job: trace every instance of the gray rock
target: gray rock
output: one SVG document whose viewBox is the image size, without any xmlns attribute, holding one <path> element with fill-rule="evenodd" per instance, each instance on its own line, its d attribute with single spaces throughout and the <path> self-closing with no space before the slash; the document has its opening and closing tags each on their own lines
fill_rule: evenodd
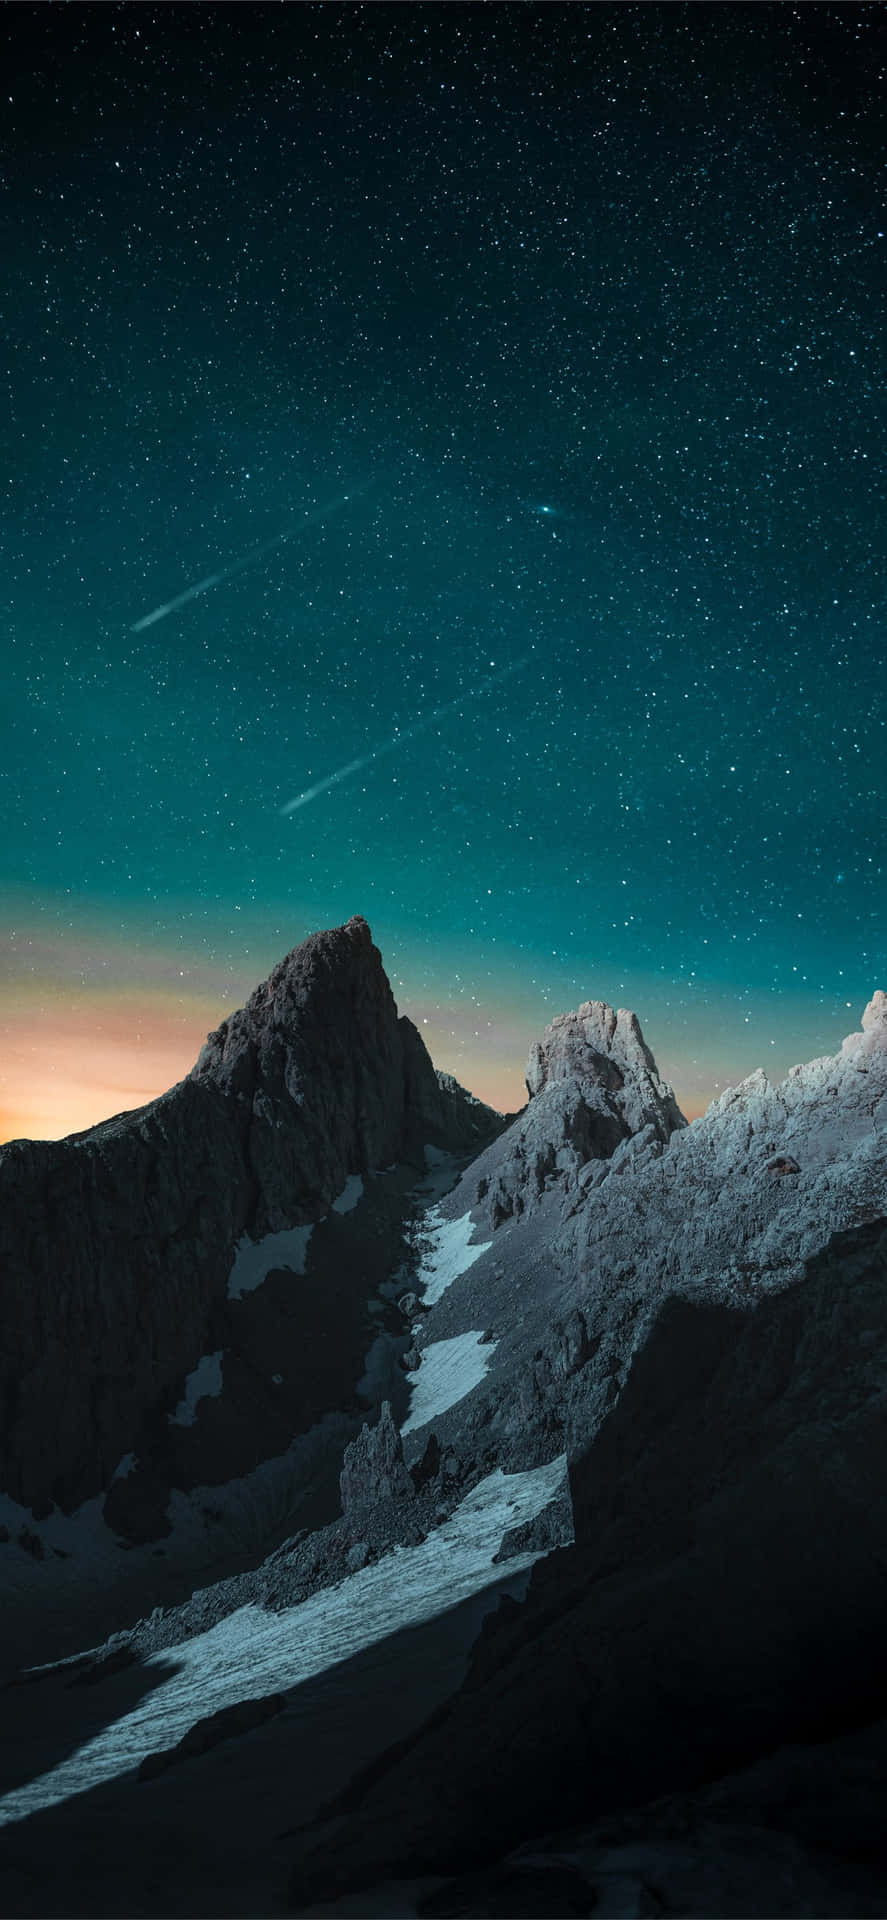
<svg viewBox="0 0 887 1920">
<path fill-rule="evenodd" d="M 432 1431 L 428 1437 L 421 1459 L 411 1468 L 411 1478 L 416 1492 L 420 1491 L 429 1484 L 438 1480 L 441 1467 L 441 1454 L 436 1435 Z"/>
<path fill-rule="evenodd" d="M 643 1038 L 636 1014 L 589 1001 L 572 1014 L 558 1016 L 531 1050 L 526 1071 L 530 1104 L 471 1169 L 474 1203 L 481 1206 L 494 1229 L 507 1219 L 532 1213 L 548 1187 L 574 1187 L 585 1164 L 609 1159 L 621 1145 L 642 1131 L 660 1147 L 687 1124 L 669 1087 L 661 1079 Z"/>
<path fill-rule="evenodd" d="M 364 1425 L 358 1437 L 346 1448 L 340 1480 L 340 1488 L 343 1514 L 348 1518 L 356 1511 L 383 1501 L 410 1498 L 414 1489 L 405 1464 L 400 1434 L 393 1421 L 389 1402 L 384 1401 L 375 1427 Z"/>
<path fill-rule="evenodd" d="M 547 1554 L 572 1543 L 574 1538 L 573 1508 L 569 1487 L 565 1485 L 563 1493 L 537 1514 L 533 1520 L 507 1531 L 494 1558 L 494 1564 L 501 1564 L 517 1555 L 526 1553 Z"/>
<path fill-rule="evenodd" d="M 198 1758 L 225 1741 L 251 1732 L 282 1712 L 287 1704 L 286 1694 L 273 1694 L 256 1699 L 239 1702 L 196 1722 L 173 1748 L 159 1751 L 146 1756 L 138 1768 L 137 1779 L 141 1782 L 148 1781 L 186 1760 Z"/>
<path fill-rule="evenodd" d="M 452 1074 L 438 1069 L 436 1076 L 442 1099 L 448 1135 L 454 1144 L 451 1150 L 459 1152 L 477 1152 L 504 1127 L 505 1118 L 462 1087 Z"/>
</svg>

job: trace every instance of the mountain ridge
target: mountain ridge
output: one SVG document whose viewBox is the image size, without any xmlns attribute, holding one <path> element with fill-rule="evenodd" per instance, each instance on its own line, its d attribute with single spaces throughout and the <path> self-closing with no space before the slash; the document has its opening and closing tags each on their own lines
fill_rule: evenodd
<svg viewBox="0 0 887 1920">
<path fill-rule="evenodd" d="M 272 1347 L 322 1299 L 326 1336 L 287 1350 L 304 1405 L 338 1412 L 318 1433 L 333 1502 L 269 1550 L 259 1527 L 251 1566 L 121 1630 L 79 1666 L 79 1684 L 113 1686 L 118 1667 L 152 1665 L 178 1647 L 197 1690 L 176 1693 L 175 1662 L 160 1687 L 160 1738 L 147 1710 L 120 1723 L 149 1791 L 184 1794 L 200 1833 L 208 1816 L 199 1783 L 216 1739 L 236 1741 L 239 1766 L 277 1795 L 291 1704 L 281 1679 L 304 1622 L 323 1638 L 327 1612 L 350 1647 L 377 1644 L 389 1694 L 414 1621 L 424 1620 L 430 1666 L 438 1643 L 427 1617 L 484 1585 L 494 1593 L 465 1642 L 466 1666 L 396 1739 L 384 1712 L 363 1767 L 337 1739 L 339 1790 L 298 1820 L 277 1818 L 274 1846 L 286 1839 L 291 1910 L 413 1876 L 474 1876 L 425 1895 L 413 1912 L 496 1914 L 520 1849 L 528 1911 L 610 1911 L 602 1822 L 671 1792 L 693 1832 L 697 1796 L 771 1752 L 806 1742 L 827 1829 L 830 1753 L 887 1708 L 881 1622 L 887 1599 L 887 1450 L 887 994 L 877 991 L 838 1053 L 796 1067 L 776 1086 L 759 1069 L 688 1126 L 632 1015 L 592 1000 L 553 1021 L 529 1054 L 527 1107 L 508 1120 L 478 1110 L 403 1032 L 364 921 L 312 941 L 302 967 L 283 964 L 209 1040 L 179 1102 L 190 1126 L 219 1110 L 259 1139 L 247 1169 L 263 1196 L 249 1231 L 227 1244 L 226 1318 L 207 1325 L 200 1380 L 222 1380 L 222 1395 L 199 1400 L 195 1374 L 169 1388 L 161 1412 L 173 1440 L 111 1484 L 104 1519 L 152 1542 L 187 1456 L 211 1463 L 223 1505 L 247 1433 L 268 1447 Z M 826 1866 L 790 1825 L 772 1854 L 799 1875 L 788 1912 L 870 1911 L 881 1855 L 864 1873 L 836 1801 Z M 357 1063 L 343 1049 L 334 947 L 340 941 L 379 1028 Z M 292 1160 L 293 1134 L 273 1158 L 291 1108 L 303 1128 L 313 1098 L 318 1106 L 300 1201 L 273 1180 Z M 393 1131 L 412 1161 L 384 1174 L 352 1165 L 355 1140 L 379 1153 Z M 669 1886 L 675 1881 L 664 1814 L 648 1816 Z M 577 1830 L 568 1889 L 542 1870 L 563 1861 L 566 1825 Z M 632 1912 L 668 1910 L 641 1873 Z M 30 1802 L 55 1831 L 50 1776 Z M 33 1567 L 32 1591 L 68 1575 L 50 1561 Z M 254 1647 L 274 1710 L 250 1691 Z M 835 1906 L 805 1907 L 806 1886 L 822 1882 Z M 195 1912 L 203 1897 L 198 1845 L 191 1871 Z M 113 1728 L 95 1766 L 116 1767 Z M 244 1371 L 238 1377 L 228 1330 L 237 1329 Z M 127 1824 L 126 1777 L 114 1789 Z M 218 1133 L 201 1140 L 209 1170 Z M 256 1397 L 243 1396 L 250 1360 Z M 340 1291 L 350 1261 L 356 1287 Z"/>
</svg>

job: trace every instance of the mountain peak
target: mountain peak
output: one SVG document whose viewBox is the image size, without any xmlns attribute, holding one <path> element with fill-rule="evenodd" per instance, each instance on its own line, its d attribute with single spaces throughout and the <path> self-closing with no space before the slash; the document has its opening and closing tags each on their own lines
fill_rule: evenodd
<svg viewBox="0 0 887 1920">
<path fill-rule="evenodd" d="M 862 1028 L 864 1032 L 881 1031 L 887 1041 L 887 993 L 880 989 L 875 991 L 871 1000 L 867 1005 L 862 1015 Z"/>
<path fill-rule="evenodd" d="M 290 1032 L 294 1019 L 317 1018 L 324 1023 L 340 1020 L 345 1010 L 389 1018 L 397 1012 L 378 949 L 373 944 L 370 926 L 362 916 L 354 916 L 341 926 L 311 934 L 279 961 L 267 978 L 256 987 L 242 1008 L 233 1013 L 208 1035 L 191 1077 L 211 1077 L 230 1085 L 251 1045 L 264 1049 L 283 1031 Z"/>
<path fill-rule="evenodd" d="M 619 1086 L 619 1073 L 643 1071 L 661 1084 L 653 1057 L 645 1044 L 637 1014 L 627 1009 L 615 1010 L 604 1001 L 586 1001 L 576 1011 L 556 1016 L 546 1029 L 540 1041 L 532 1044 L 525 1078 L 531 1099 L 552 1082 L 576 1076 L 583 1080 L 609 1087 Z"/>
<path fill-rule="evenodd" d="M 245 1427 L 232 1410 L 255 1360 L 249 1308 L 228 1288 L 239 1252 L 265 1242 L 289 1246 L 328 1219 L 338 1196 L 396 1163 L 424 1168 L 426 1144 L 454 1154 L 478 1149 L 500 1128 L 500 1118 L 452 1084 L 440 1084 L 418 1030 L 399 1012 L 367 921 L 358 915 L 342 926 L 312 934 L 284 957 L 241 1007 L 210 1034 L 190 1075 L 158 1100 L 65 1142 L 19 1142 L 0 1153 L 0 1304 L 9 1333 L 0 1356 L 0 1429 L 5 1439 L 5 1493 L 33 1508 L 54 1501 L 69 1506 L 111 1489 L 117 1526 L 128 1525 L 138 1489 L 136 1476 L 113 1480 L 116 1463 L 131 1452 L 154 1460 L 154 1427 L 164 1434 L 157 1472 L 166 1473 L 158 1511 L 163 1519 L 175 1436 L 167 1418 L 201 1359 L 224 1349 L 227 1372 L 242 1385 L 213 1411 L 235 1472 L 280 1438 L 283 1391 L 259 1399 Z M 363 1334 L 362 1266 L 345 1297 L 332 1288 L 317 1311 L 332 1346 L 346 1355 Z M 265 1299 L 256 1307 L 271 1348 L 285 1348 L 292 1309 Z M 291 1423 L 309 1402 L 305 1382 L 289 1409 Z M 70 1321 L 80 1330 L 76 1357 L 64 1330 Z"/>
<path fill-rule="evenodd" d="M 526 1072 L 529 1104 L 477 1163 L 481 1189 L 494 1230 L 507 1218 L 533 1211 L 551 1185 L 567 1189 L 575 1185 L 580 1169 L 590 1161 L 605 1161 L 633 1136 L 649 1129 L 649 1137 L 664 1145 L 675 1130 L 687 1126 L 670 1086 L 662 1080 L 635 1013 L 600 1001 L 586 1001 L 574 1011 L 556 1016 L 530 1050 Z"/>
</svg>

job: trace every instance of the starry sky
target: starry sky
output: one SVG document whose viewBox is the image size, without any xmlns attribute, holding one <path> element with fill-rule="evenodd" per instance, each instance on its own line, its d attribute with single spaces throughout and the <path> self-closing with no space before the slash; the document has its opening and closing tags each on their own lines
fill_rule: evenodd
<svg viewBox="0 0 887 1920">
<path fill-rule="evenodd" d="M 366 915 L 398 996 L 440 1064 L 500 1107 L 521 1105 L 526 1047 L 553 1015 L 592 997 L 630 1006 L 690 1115 L 743 1074 L 835 1050 L 886 973 L 883 524 L 884 84 L 887 24 L 880 5 L 290 4 L 81 4 L 3 8 L 3 456 L 1 1136 L 55 1136 L 147 1099 L 188 1071 L 205 1033 L 308 931 Z"/>
</svg>

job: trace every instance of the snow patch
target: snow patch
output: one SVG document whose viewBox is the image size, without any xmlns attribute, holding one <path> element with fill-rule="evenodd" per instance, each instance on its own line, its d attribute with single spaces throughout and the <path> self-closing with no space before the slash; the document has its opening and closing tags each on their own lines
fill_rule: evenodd
<svg viewBox="0 0 887 1920">
<path fill-rule="evenodd" d="M 428 1212 L 426 1225 L 433 1238 L 433 1248 L 423 1259 L 416 1275 L 415 1284 L 421 1290 L 424 1304 L 430 1306 L 436 1304 L 453 1281 L 470 1267 L 492 1244 L 492 1240 L 470 1244 L 474 1226 L 469 1212 L 455 1220 L 446 1220 L 441 1217 L 439 1207 L 434 1207 Z"/>
<path fill-rule="evenodd" d="M 278 1615 L 251 1604 L 239 1609 L 207 1632 L 148 1658 L 145 1666 L 167 1676 L 132 1709 L 54 1767 L 0 1799 L 0 1825 L 6 1825 L 135 1769 L 149 1753 L 175 1745 L 196 1721 L 247 1698 L 286 1691 L 407 1628 L 432 1619 L 477 1592 L 502 1580 L 504 1569 L 492 1563 L 506 1531 L 533 1519 L 559 1492 L 567 1470 L 565 1454 L 543 1467 L 510 1476 L 498 1470 L 479 1483 L 445 1523 L 416 1548 L 398 1548 L 374 1564 Z M 533 1563 L 541 1555 L 527 1552 L 508 1561 L 509 1580 Z M 398 1648 L 392 1645 L 392 1669 L 397 1672 Z M 298 1713 L 297 1700 L 288 1711 Z"/>
<path fill-rule="evenodd" d="M 258 1242 L 253 1242 L 247 1234 L 237 1244 L 234 1263 L 229 1276 L 227 1292 L 229 1299 L 238 1299 L 259 1287 L 271 1271 L 282 1269 L 301 1275 L 305 1273 L 307 1250 L 313 1230 L 313 1224 L 299 1226 L 266 1235 Z"/>
<path fill-rule="evenodd" d="M 135 1453 L 129 1452 L 122 1457 L 116 1468 L 112 1477 L 112 1481 L 118 1481 L 129 1476 L 137 1464 L 137 1457 Z"/>
<path fill-rule="evenodd" d="M 362 1197 L 364 1192 L 364 1185 L 362 1177 L 356 1173 L 348 1176 L 342 1191 L 332 1203 L 332 1211 L 340 1215 L 347 1214 L 355 1208 Z"/>
<path fill-rule="evenodd" d="M 483 1331 L 470 1331 L 451 1338 L 431 1343 L 423 1350 L 421 1364 L 417 1372 L 407 1376 L 414 1387 L 408 1416 L 401 1429 L 403 1435 L 421 1427 L 459 1402 L 478 1385 L 486 1373 L 496 1342 L 480 1345 L 484 1338 Z"/>
<path fill-rule="evenodd" d="M 180 1401 L 174 1413 L 168 1416 L 169 1425 L 191 1426 L 195 1424 L 198 1404 L 205 1398 L 218 1397 L 222 1390 L 222 1363 L 223 1349 L 215 1353 L 202 1356 L 197 1366 L 186 1378 L 184 1398 Z"/>
</svg>

